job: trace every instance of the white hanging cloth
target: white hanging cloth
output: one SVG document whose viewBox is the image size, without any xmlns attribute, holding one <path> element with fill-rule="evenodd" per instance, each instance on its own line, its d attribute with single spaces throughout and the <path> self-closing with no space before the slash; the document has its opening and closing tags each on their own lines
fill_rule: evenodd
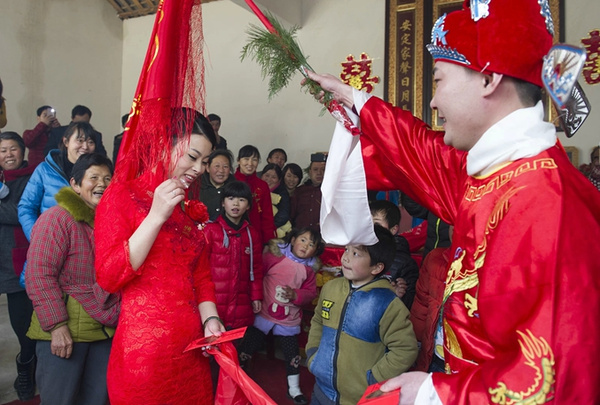
<svg viewBox="0 0 600 405">
<path fill-rule="evenodd" d="M 370 246 L 378 242 L 374 232 L 374 227 L 369 207 L 366 184 L 366 179 L 361 151 L 360 136 L 354 136 L 344 128 L 345 127 L 337 121 L 329 150 L 323 182 L 321 186 L 322 196 L 320 218 L 321 234 L 326 243 L 345 246 L 349 244 Z M 359 117 L 346 107 L 347 114 L 356 125 Z"/>
</svg>

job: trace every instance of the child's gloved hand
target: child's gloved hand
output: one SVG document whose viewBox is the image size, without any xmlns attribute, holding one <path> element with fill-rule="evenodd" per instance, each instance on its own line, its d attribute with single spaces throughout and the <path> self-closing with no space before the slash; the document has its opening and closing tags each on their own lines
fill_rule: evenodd
<svg viewBox="0 0 600 405">
<path fill-rule="evenodd" d="M 288 297 L 286 292 L 285 287 L 281 286 L 282 285 L 277 285 L 275 291 L 275 300 L 282 303 L 287 303 L 290 301 Z"/>
<path fill-rule="evenodd" d="M 289 286 L 285 286 L 284 288 L 283 286 L 283 297 L 289 300 L 290 301 L 294 301 L 297 299 L 297 295 L 295 290 Z"/>
<path fill-rule="evenodd" d="M 391 282 L 392 285 L 398 298 L 402 298 L 406 293 L 407 289 L 407 283 L 404 279 L 399 277 L 394 281 Z"/>
<path fill-rule="evenodd" d="M 285 286 L 277 285 L 275 291 L 275 302 L 272 303 L 269 309 L 270 315 L 276 319 L 284 319 L 289 313 L 289 305 L 282 305 L 277 303 L 287 304 L 291 301 L 289 292 L 290 286 Z"/>
<path fill-rule="evenodd" d="M 262 308 L 262 302 L 259 300 L 253 300 L 252 303 L 253 313 L 255 313 L 255 314 L 260 312 Z"/>
</svg>

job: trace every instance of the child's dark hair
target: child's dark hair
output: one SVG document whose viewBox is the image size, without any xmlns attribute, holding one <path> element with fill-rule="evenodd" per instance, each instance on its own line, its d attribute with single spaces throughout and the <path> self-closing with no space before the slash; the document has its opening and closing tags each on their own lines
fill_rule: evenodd
<svg viewBox="0 0 600 405">
<path fill-rule="evenodd" d="M 319 256 L 324 252 L 325 244 L 321 237 L 320 232 L 309 227 L 302 228 L 294 228 L 285 236 L 284 241 L 286 246 L 290 246 L 292 238 L 296 238 L 301 235 L 305 233 L 309 233 L 311 241 L 316 244 L 316 250 L 314 255 L 315 257 Z"/>
<path fill-rule="evenodd" d="M 364 247 L 369 253 L 371 260 L 370 266 L 374 266 L 378 263 L 384 263 L 384 268 L 380 275 L 390 268 L 394 260 L 396 249 L 394 237 L 389 230 L 380 225 L 376 224 L 374 226 L 375 235 L 378 239 L 377 243 L 373 245 Z"/>
<path fill-rule="evenodd" d="M 387 223 L 389 228 L 393 228 L 395 226 L 400 224 L 401 216 L 400 210 L 397 205 L 387 200 L 376 200 L 369 203 L 371 214 L 374 215 L 378 213 L 382 213 Z"/>
<path fill-rule="evenodd" d="M 252 205 L 252 193 L 250 188 L 248 184 L 244 182 L 236 180 L 226 184 L 221 188 L 221 203 L 228 197 L 234 197 L 243 198 L 247 199 L 249 204 L 248 209 L 250 209 Z"/>
<path fill-rule="evenodd" d="M 244 158 L 256 156 L 259 160 L 259 162 L 261 158 L 259 150 L 255 146 L 251 145 L 246 145 L 241 148 L 240 149 L 238 153 L 237 160 Z"/>
</svg>

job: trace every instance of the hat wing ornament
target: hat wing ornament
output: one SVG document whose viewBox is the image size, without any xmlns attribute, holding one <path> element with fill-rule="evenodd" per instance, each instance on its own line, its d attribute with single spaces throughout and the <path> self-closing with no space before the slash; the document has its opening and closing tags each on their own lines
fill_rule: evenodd
<svg viewBox="0 0 600 405">
<path fill-rule="evenodd" d="M 542 81 L 545 88 L 560 114 L 558 118 L 567 137 L 572 137 L 582 124 L 590 113 L 591 107 L 581 87 L 577 82 L 577 78 L 581 72 L 586 58 L 584 49 L 565 44 L 555 44 L 544 58 L 542 73 Z"/>
<path fill-rule="evenodd" d="M 576 82 L 571 91 L 571 96 L 566 103 L 565 106 L 560 109 L 560 117 L 561 125 L 567 137 L 572 137 L 575 133 L 579 129 L 590 113 L 591 109 L 591 106 L 583 90 L 578 82 Z"/>
</svg>

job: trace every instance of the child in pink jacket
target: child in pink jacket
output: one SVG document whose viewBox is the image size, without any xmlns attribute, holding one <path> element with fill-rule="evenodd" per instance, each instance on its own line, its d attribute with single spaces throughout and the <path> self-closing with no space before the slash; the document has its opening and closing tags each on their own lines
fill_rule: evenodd
<svg viewBox="0 0 600 405">
<path fill-rule="evenodd" d="M 256 317 L 253 326 L 249 327 L 239 348 L 240 364 L 245 364 L 264 344 L 266 335 L 272 330 L 274 335 L 280 341 L 285 360 L 288 384 L 288 394 L 295 404 L 302 405 L 308 403 L 299 387 L 299 363 L 300 359 L 298 341 L 302 312 L 301 306 L 310 303 L 317 295 L 315 272 L 321 267 L 318 257 L 324 248 L 319 232 L 308 228 L 292 230 L 284 241 L 272 239 L 263 254 L 263 292 L 264 296 L 261 311 Z"/>
</svg>

